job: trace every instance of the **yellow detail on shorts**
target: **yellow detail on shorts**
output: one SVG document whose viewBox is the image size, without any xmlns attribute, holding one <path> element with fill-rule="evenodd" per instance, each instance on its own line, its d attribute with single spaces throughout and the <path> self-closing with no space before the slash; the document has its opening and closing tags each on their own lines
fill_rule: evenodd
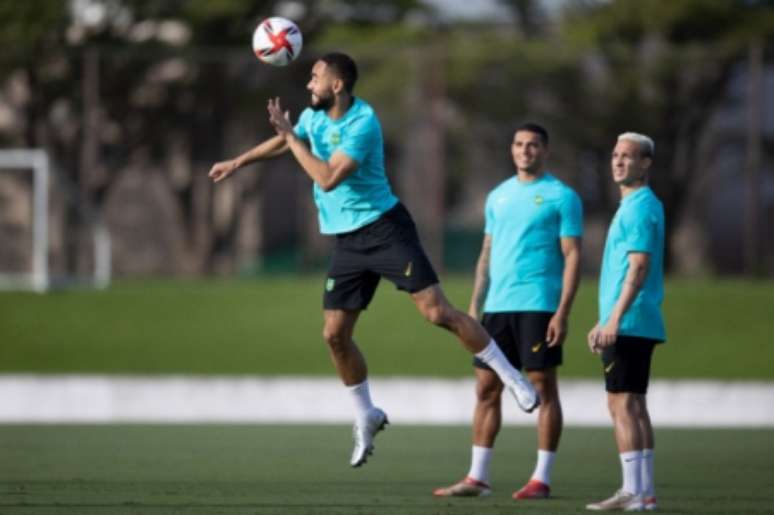
<svg viewBox="0 0 774 515">
<path fill-rule="evenodd" d="M 614 361 L 609 364 L 609 365 L 605 367 L 604 371 L 606 372 L 604 373 L 609 373 L 614 367 L 615 363 Z"/>
<path fill-rule="evenodd" d="M 413 262 L 414 261 L 410 262 L 409 263 L 404 273 L 404 274 L 406 277 L 410 277 L 412 272 L 412 268 Z"/>
<path fill-rule="evenodd" d="M 538 342 L 532 346 L 532 351 L 533 353 L 537 353 L 540 349 L 543 344 L 543 342 Z"/>
</svg>

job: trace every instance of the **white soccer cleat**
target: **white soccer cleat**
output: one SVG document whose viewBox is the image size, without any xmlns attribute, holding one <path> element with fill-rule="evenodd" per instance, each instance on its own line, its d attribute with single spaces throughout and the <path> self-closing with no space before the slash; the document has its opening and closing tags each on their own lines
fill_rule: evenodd
<svg viewBox="0 0 774 515">
<path fill-rule="evenodd" d="M 379 431 L 384 429 L 389 422 L 386 414 L 380 408 L 372 408 L 367 414 L 365 419 L 356 421 L 353 427 L 354 448 L 352 454 L 350 463 L 352 467 L 359 467 L 367 461 L 368 456 L 372 454 L 374 449 L 373 440 L 375 436 Z"/>
<path fill-rule="evenodd" d="M 517 374 L 513 383 L 508 385 L 508 389 L 516 400 L 522 410 L 529 414 L 540 405 L 540 400 L 537 392 L 531 382 L 526 379 L 522 374 L 518 373 Z"/>
<path fill-rule="evenodd" d="M 587 505 L 585 509 L 593 511 L 643 511 L 644 507 L 642 496 L 621 490 L 618 490 L 613 496 L 605 500 Z"/>
</svg>

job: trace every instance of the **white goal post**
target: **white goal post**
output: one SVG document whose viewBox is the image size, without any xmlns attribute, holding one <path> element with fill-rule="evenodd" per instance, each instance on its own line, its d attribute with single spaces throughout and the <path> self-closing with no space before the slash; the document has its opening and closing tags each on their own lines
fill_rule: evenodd
<svg viewBox="0 0 774 515">
<path fill-rule="evenodd" d="M 32 172 L 32 261 L 30 271 L 20 272 L 6 272 L 0 269 L 0 290 L 31 290 L 42 293 L 48 291 L 54 282 L 51 277 L 49 263 L 49 193 L 51 178 L 51 168 L 47 152 L 41 149 L 0 149 L 0 169 L 9 169 Z M 109 232 L 102 222 L 97 218 L 88 221 L 94 226 L 94 271 L 92 276 L 85 281 L 94 287 L 103 289 L 109 285 L 111 276 L 111 249 Z M 62 283 L 72 282 L 66 280 Z M 84 281 L 74 281 L 80 283 Z"/>
</svg>

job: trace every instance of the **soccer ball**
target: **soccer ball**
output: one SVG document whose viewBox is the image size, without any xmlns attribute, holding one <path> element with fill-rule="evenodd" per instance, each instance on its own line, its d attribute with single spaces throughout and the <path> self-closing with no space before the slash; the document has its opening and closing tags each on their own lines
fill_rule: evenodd
<svg viewBox="0 0 774 515">
<path fill-rule="evenodd" d="M 285 18 L 279 17 L 271 17 L 264 20 L 258 25 L 253 34 L 252 45 L 255 54 L 262 62 L 276 66 L 285 66 L 294 60 L 300 53 L 303 44 L 303 40 L 301 32 L 295 23 Z"/>
</svg>

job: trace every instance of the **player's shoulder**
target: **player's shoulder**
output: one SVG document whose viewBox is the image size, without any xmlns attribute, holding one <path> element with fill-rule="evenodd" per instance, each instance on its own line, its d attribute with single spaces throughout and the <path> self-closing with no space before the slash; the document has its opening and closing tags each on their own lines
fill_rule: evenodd
<svg viewBox="0 0 774 515">
<path fill-rule="evenodd" d="M 546 188 L 554 193 L 563 200 L 567 201 L 572 200 L 579 200 L 580 197 L 574 189 L 566 183 L 554 175 L 548 172 L 546 172 L 544 184 Z"/>
<path fill-rule="evenodd" d="M 354 97 L 354 102 L 347 115 L 346 125 L 355 126 L 361 129 L 376 129 L 380 128 L 380 123 L 376 112 L 372 106 L 358 97 Z"/>
<path fill-rule="evenodd" d="M 376 113 L 373 107 L 366 101 L 359 97 L 353 97 L 353 101 L 352 108 L 355 115 L 362 116 L 376 116 Z"/>
<path fill-rule="evenodd" d="M 637 209 L 643 209 L 663 211 L 663 205 L 661 201 L 649 186 L 645 186 L 638 193 L 631 203 L 632 206 Z"/>
<path fill-rule="evenodd" d="M 314 121 L 316 116 L 323 111 L 316 111 L 310 107 L 306 107 L 300 114 L 298 119 L 298 123 L 304 125 L 308 124 Z"/>
<path fill-rule="evenodd" d="M 546 187 L 553 188 L 557 189 L 557 190 L 573 192 L 574 190 L 565 182 L 554 174 L 550 172 L 545 172 L 544 179 L 544 183 Z"/>
<path fill-rule="evenodd" d="M 510 190 L 516 185 L 517 181 L 514 175 L 497 184 L 489 193 L 487 197 L 490 199 L 498 195 L 500 195 Z"/>
<path fill-rule="evenodd" d="M 646 219 L 656 222 L 661 221 L 663 224 L 664 216 L 664 209 L 661 201 L 649 187 L 646 187 L 629 202 L 622 205 L 622 216 L 624 221 L 630 223 L 634 223 L 639 220 Z"/>
<path fill-rule="evenodd" d="M 308 118 L 314 115 L 317 111 L 316 111 L 310 107 L 305 107 L 301 112 L 299 116 L 300 119 L 307 118 Z"/>
<path fill-rule="evenodd" d="M 649 186 L 647 189 L 647 193 L 645 202 L 647 203 L 647 207 L 650 212 L 652 216 L 654 216 L 663 221 L 664 217 L 665 217 L 663 204 L 659 198 L 655 194 Z"/>
</svg>

